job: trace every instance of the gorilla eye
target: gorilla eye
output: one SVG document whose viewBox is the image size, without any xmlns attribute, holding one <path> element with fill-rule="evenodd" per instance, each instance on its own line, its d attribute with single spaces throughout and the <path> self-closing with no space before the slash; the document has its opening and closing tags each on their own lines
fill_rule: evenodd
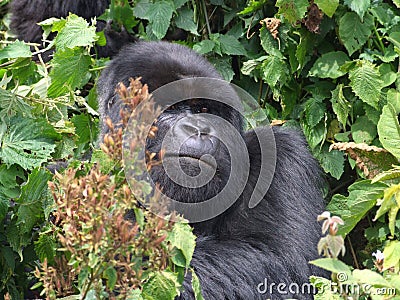
<svg viewBox="0 0 400 300">
<path fill-rule="evenodd" d="M 208 108 L 204 107 L 202 108 L 201 109 L 201 113 L 207 113 L 208 112 Z"/>
</svg>

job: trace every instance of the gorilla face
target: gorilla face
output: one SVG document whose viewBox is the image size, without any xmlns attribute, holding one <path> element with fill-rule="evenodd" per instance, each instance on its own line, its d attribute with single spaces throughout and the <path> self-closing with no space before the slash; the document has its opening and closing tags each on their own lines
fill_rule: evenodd
<svg viewBox="0 0 400 300">
<path fill-rule="evenodd" d="M 235 139 L 225 137 L 229 136 L 229 129 L 223 123 L 234 124 L 234 130 L 243 135 L 241 116 L 233 109 L 227 105 L 216 101 L 201 99 L 194 99 L 180 102 L 166 109 L 157 119 L 153 125 L 158 129 L 155 137 L 146 139 L 146 148 L 147 153 L 155 153 L 152 160 L 163 164 L 153 163 L 150 173 L 152 180 L 159 184 L 164 194 L 177 201 L 184 202 L 202 202 L 215 196 L 224 188 L 231 172 L 231 156 L 228 149 L 234 147 Z M 212 178 L 206 182 L 202 182 L 204 177 Z M 220 137 L 224 137 L 223 142 Z"/>
</svg>

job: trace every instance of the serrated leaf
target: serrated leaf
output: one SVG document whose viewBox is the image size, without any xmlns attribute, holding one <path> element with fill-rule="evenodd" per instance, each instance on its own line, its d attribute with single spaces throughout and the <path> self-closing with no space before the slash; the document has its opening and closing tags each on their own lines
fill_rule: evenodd
<svg viewBox="0 0 400 300">
<path fill-rule="evenodd" d="M 23 42 L 18 40 L 8 45 L 7 46 L 0 50 L 0 60 L 6 58 L 11 59 L 24 57 L 23 58 L 31 57 L 32 55 L 31 51 L 29 46 Z"/>
<path fill-rule="evenodd" d="M 279 81 L 279 86 L 285 85 L 289 71 L 285 61 L 279 57 L 273 56 L 268 56 L 263 62 L 261 66 L 262 78 L 271 88 L 275 88 Z"/>
<path fill-rule="evenodd" d="M 230 35 L 220 35 L 218 40 L 221 44 L 221 48 L 222 52 L 228 55 L 246 55 L 246 51 L 242 44 L 234 37 Z"/>
<path fill-rule="evenodd" d="M 30 233 L 33 227 L 36 223 L 39 218 L 44 215 L 42 204 L 47 195 L 48 182 L 52 176 L 49 171 L 42 169 L 35 168 L 32 172 L 28 177 L 28 181 L 22 188 L 21 196 L 17 200 L 18 205 L 17 220 L 17 224 L 19 227 L 21 233 Z"/>
<path fill-rule="evenodd" d="M 91 73 L 89 71 L 91 60 L 90 56 L 85 54 L 82 49 L 67 49 L 61 52 L 57 51 L 54 56 L 52 63 L 53 68 L 50 73 L 51 83 L 48 89 L 47 93 L 49 97 L 54 98 L 65 94 L 70 90 L 83 87 L 87 83 L 91 77 Z"/>
<path fill-rule="evenodd" d="M 339 36 L 348 52 L 350 56 L 351 55 L 362 47 L 368 39 L 371 33 L 372 29 L 374 25 L 372 15 L 366 14 L 363 23 L 357 14 L 353 12 L 348 12 L 339 20 Z"/>
<path fill-rule="evenodd" d="M 314 46 L 316 39 L 315 40 L 315 35 L 313 34 L 309 31 L 305 29 L 300 29 L 299 31 L 300 37 L 300 41 L 297 47 L 295 54 L 299 64 L 298 69 L 302 70 L 306 63 L 309 61 L 312 54 L 312 50 Z"/>
<path fill-rule="evenodd" d="M 0 119 L 3 119 L 7 117 L 13 116 L 17 113 L 20 113 L 27 116 L 31 116 L 31 113 L 32 107 L 25 102 L 23 98 L 12 92 L 11 91 L 0 88 Z"/>
<path fill-rule="evenodd" d="M 0 167 L 0 222 L 4 218 L 10 204 L 10 199 L 16 199 L 20 194 L 20 183 L 17 181 L 25 181 L 25 177 L 24 172 L 22 168 L 15 164 L 8 168 L 4 163 Z"/>
<path fill-rule="evenodd" d="M 11 203 L 9 198 L 0 191 L 0 222 L 2 222 L 8 211 L 9 207 Z"/>
<path fill-rule="evenodd" d="M 142 19 L 147 19 L 148 21 L 148 13 L 147 13 L 152 4 L 153 3 L 149 0 L 139 0 L 135 2 L 135 5 L 133 9 L 134 15 L 136 17 Z"/>
<path fill-rule="evenodd" d="M 311 98 L 306 101 L 305 106 L 305 117 L 308 125 L 312 127 L 314 127 L 321 121 L 324 116 L 326 112 L 326 108 L 321 98 Z"/>
<path fill-rule="evenodd" d="M 172 246 L 181 251 L 185 259 L 184 265 L 176 264 L 182 267 L 189 267 L 195 247 L 195 240 L 196 238 L 192 232 L 191 228 L 188 224 L 176 222 L 174 225 L 171 232 L 169 232 L 166 240 L 171 243 Z"/>
<path fill-rule="evenodd" d="M 309 76 L 312 76 L 322 78 L 337 78 L 342 76 L 346 74 L 346 72 L 343 72 L 340 68 L 346 61 L 350 61 L 349 57 L 345 53 L 341 51 L 331 52 L 324 54 L 316 60 L 313 66 L 309 72 Z"/>
<path fill-rule="evenodd" d="M 145 299 L 155 299 L 153 300 L 162 299 L 173 299 L 178 293 L 176 286 L 177 280 L 175 274 L 166 271 L 162 271 L 153 274 L 150 278 L 144 285 L 142 290 L 142 294 Z"/>
<path fill-rule="evenodd" d="M 46 234 L 40 234 L 38 239 L 35 243 L 35 251 L 41 262 L 42 262 L 46 259 L 50 264 L 54 262 L 54 258 L 56 254 L 56 244 L 52 236 L 50 236 Z"/>
<path fill-rule="evenodd" d="M 287 36 L 283 31 L 281 27 L 279 29 L 279 36 L 278 34 L 279 39 L 274 39 L 270 32 L 263 26 L 260 30 L 260 35 L 261 45 L 266 53 L 277 57 L 283 59 L 284 57 L 282 53 L 284 50 L 286 46 L 286 40 Z"/>
<path fill-rule="evenodd" d="M 277 0 L 275 5 L 279 8 L 278 14 L 282 14 L 289 22 L 294 24 L 297 21 L 302 19 L 307 11 L 308 5 L 309 7 L 309 2 L 306 0 Z"/>
<path fill-rule="evenodd" d="M 77 114 L 72 117 L 71 120 L 75 127 L 75 133 L 79 138 L 77 142 L 77 144 L 85 144 L 94 141 L 98 133 L 98 125 L 97 127 L 98 122 L 93 120 L 88 114 Z"/>
<path fill-rule="evenodd" d="M 7 130 L 2 134 L 0 133 L 1 140 L 0 141 L 0 158 L 6 165 L 10 166 L 15 163 L 28 170 L 41 165 L 44 162 L 51 158 L 51 153 L 54 152 L 55 146 L 54 140 L 59 139 L 59 136 L 51 125 L 46 122 L 48 121 L 41 119 L 30 119 L 17 116 L 12 118 Z"/>
<path fill-rule="evenodd" d="M 231 58 L 229 57 L 224 57 L 222 58 L 210 58 L 209 60 L 221 75 L 225 81 L 226 81 L 230 82 L 233 78 L 235 74 L 235 73 L 232 68 Z"/>
<path fill-rule="evenodd" d="M 371 4 L 371 0 L 344 0 L 344 4 L 348 6 L 351 10 L 357 13 L 361 20 L 363 20 L 364 15 L 368 10 Z"/>
<path fill-rule="evenodd" d="M 356 62 L 356 64 L 349 72 L 350 85 L 354 93 L 364 102 L 370 105 L 375 108 L 378 108 L 378 103 L 380 99 L 381 91 L 383 87 L 383 83 L 379 76 L 381 76 L 379 70 L 370 62 L 365 60 L 361 60 Z"/>
<path fill-rule="evenodd" d="M 193 46 L 193 50 L 203 55 L 208 53 L 212 51 L 213 50 L 215 46 L 215 42 L 211 40 L 203 40 L 199 43 L 197 43 Z"/>
<path fill-rule="evenodd" d="M 331 18 L 335 12 L 339 4 L 339 0 L 314 0 L 314 2 L 327 16 Z"/>
<path fill-rule="evenodd" d="M 344 171 L 344 161 L 345 163 L 344 155 L 340 151 L 334 150 L 332 151 L 324 151 L 318 154 L 317 157 L 320 162 L 322 167 L 326 173 L 330 173 L 333 177 L 339 180 L 342 175 Z"/>
<path fill-rule="evenodd" d="M 375 124 L 371 123 L 367 116 L 362 116 L 358 118 L 357 118 L 353 125 L 352 123 L 351 129 L 352 135 L 354 142 L 359 143 L 363 143 L 370 144 L 375 138 L 377 134 L 377 130 Z"/>
<path fill-rule="evenodd" d="M 302 127 L 308 143 L 312 150 L 313 149 L 315 148 L 324 141 L 327 133 L 327 131 L 324 120 L 319 123 L 314 127 L 313 127 L 309 125 L 305 122 L 303 120 L 302 125 Z"/>
<path fill-rule="evenodd" d="M 396 109 L 392 103 L 389 103 L 382 108 L 382 113 L 377 127 L 378 129 L 379 139 L 385 149 L 392 153 L 397 159 L 400 159 L 400 127 L 398 117 L 399 112 L 400 114 L 400 109 Z"/>
<path fill-rule="evenodd" d="M 340 216 L 344 221 L 344 225 L 340 226 L 339 229 L 338 234 L 345 236 L 350 232 L 365 215 L 366 213 L 376 205 L 377 200 L 383 197 L 383 193 L 387 186 L 386 184 L 378 183 L 371 184 L 371 180 L 362 180 L 351 185 L 348 189 L 349 193 L 348 198 L 339 194 L 334 195 L 327 207 L 327 210 L 331 212 L 331 214 Z"/>
<path fill-rule="evenodd" d="M 343 93 L 343 84 L 339 84 L 332 92 L 331 91 L 332 95 L 331 101 L 333 110 L 337 117 L 339 122 L 345 127 L 347 123 L 347 119 L 349 115 L 351 107 L 349 103 L 345 97 Z"/>
<path fill-rule="evenodd" d="M 167 32 L 168 28 L 169 27 L 174 9 L 173 3 L 168 1 L 156 1 L 151 4 L 146 13 L 146 17 L 150 22 L 152 26 L 152 31 L 157 38 L 160 39 L 164 37 Z"/>
<path fill-rule="evenodd" d="M 72 48 L 80 46 L 82 47 L 90 45 L 94 43 L 97 39 L 95 26 L 89 26 L 86 20 L 73 14 L 67 17 L 67 21 L 65 25 L 58 34 L 55 40 L 56 49 L 62 51 L 68 48 L 72 49 Z"/>
<path fill-rule="evenodd" d="M 183 9 L 178 10 L 178 14 L 176 18 L 175 19 L 175 23 L 177 27 L 187 31 L 195 35 L 199 35 L 197 31 L 197 26 L 195 22 L 194 21 L 194 14 L 193 10 L 192 10 L 187 7 L 181 8 Z"/>
</svg>

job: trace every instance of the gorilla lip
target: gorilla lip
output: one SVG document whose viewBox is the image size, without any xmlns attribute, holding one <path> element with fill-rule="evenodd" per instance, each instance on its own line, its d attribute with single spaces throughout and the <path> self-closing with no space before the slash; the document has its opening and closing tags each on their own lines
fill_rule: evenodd
<svg viewBox="0 0 400 300">
<path fill-rule="evenodd" d="M 216 170 L 218 166 L 211 161 L 202 157 L 205 155 L 199 156 L 201 157 L 191 154 L 193 155 L 187 154 L 183 154 L 169 153 L 165 153 L 163 157 L 163 159 L 174 159 L 172 158 L 178 159 L 183 158 L 188 160 L 193 161 L 201 162 L 215 169 Z"/>
</svg>

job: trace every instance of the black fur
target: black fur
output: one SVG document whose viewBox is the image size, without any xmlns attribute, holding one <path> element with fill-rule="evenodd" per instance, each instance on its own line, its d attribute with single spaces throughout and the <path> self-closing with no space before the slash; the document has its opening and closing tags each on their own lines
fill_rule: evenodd
<svg viewBox="0 0 400 300">
<path fill-rule="evenodd" d="M 67 17 L 69 13 L 74 13 L 84 18 L 89 21 L 92 17 L 97 17 L 103 14 L 110 4 L 110 0 L 98 0 L 94 1 L 82 0 L 13 0 L 11 4 L 11 22 L 10 26 L 12 31 L 16 34 L 18 39 L 30 42 L 41 44 L 43 31 L 37 23 L 42 21 L 51 17 L 62 18 Z M 97 20 L 97 29 L 100 31 L 104 29 L 107 42 L 106 46 L 101 47 L 97 47 L 97 53 L 99 57 L 109 57 L 117 54 L 121 47 L 127 43 L 135 41 L 134 37 L 130 35 L 124 30 L 120 32 L 113 31 L 110 27 L 110 25 L 103 21 Z M 52 52 L 46 52 L 44 56 L 45 61 L 49 60 L 49 56 Z"/>
<path fill-rule="evenodd" d="M 296 130 L 277 127 L 273 128 L 277 150 L 276 169 L 272 183 L 264 199 L 253 209 L 248 209 L 248 202 L 258 178 L 260 167 L 260 146 L 254 131 L 244 132 L 241 127 L 243 123 L 237 113 L 225 107 L 218 107 L 206 100 L 199 104 L 209 108 L 210 112 L 229 120 L 242 135 L 248 148 L 251 166 L 249 179 L 242 195 L 228 210 L 214 219 L 193 225 L 198 238 L 192 264 L 200 280 L 204 299 L 265 299 L 269 297 L 275 299 L 295 297 L 299 299 L 313 299 L 311 294 L 292 294 L 288 288 L 291 283 L 297 284 L 301 290 L 302 284 L 307 282 L 311 274 L 322 274 L 307 262 L 318 257 L 316 247 L 320 236 L 320 227 L 316 220 L 318 214 L 323 211 L 324 203 L 321 193 L 321 173 L 317 163 L 310 153 L 302 134 Z M 127 85 L 130 77 L 142 77 L 142 81 L 148 84 L 150 92 L 165 84 L 182 78 L 193 77 L 203 77 L 220 78 L 219 74 L 204 58 L 187 48 L 179 45 L 162 42 L 141 42 L 124 48 L 103 72 L 98 83 L 98 90 L 101 118 L 109 115 L 114 122 L 119 120 L 120 101 L 115 94 L 115 87 L 120 80 Z M 170 183 L 161 168 L 152 169 L 152 177 L 162 185 L 165 191 L 181 201 L 200 201 L 218 192 L 223 184 L 230 165 L 229 157 L 224 157 L 226 149 L 222 148 L 216 158 L 221 169 L 216 178 L 205 189 L 190 191 Z M 147 145 L 148 150 L 159 149 L 158 140 L 166 129 L 174 125 L 182 112 L 188 115 L 193 108 L 193 104 L 189 102 L 163 113 L 156 122 L 160 129 L 155 140 Z M 184 283 L 184 289 L 178 299 L 194 299 L 189 274 Z M 268 290 L 264 295 L 257 290 L 257 286 L 266 280 L 269 284 L 274 283 L 272 295 Z M 278 294 L 277 287 L 279 283 L 286 284 L 286 294 Z M 107 132 L 103 126 L 102 133 Z"/>
</svg>

